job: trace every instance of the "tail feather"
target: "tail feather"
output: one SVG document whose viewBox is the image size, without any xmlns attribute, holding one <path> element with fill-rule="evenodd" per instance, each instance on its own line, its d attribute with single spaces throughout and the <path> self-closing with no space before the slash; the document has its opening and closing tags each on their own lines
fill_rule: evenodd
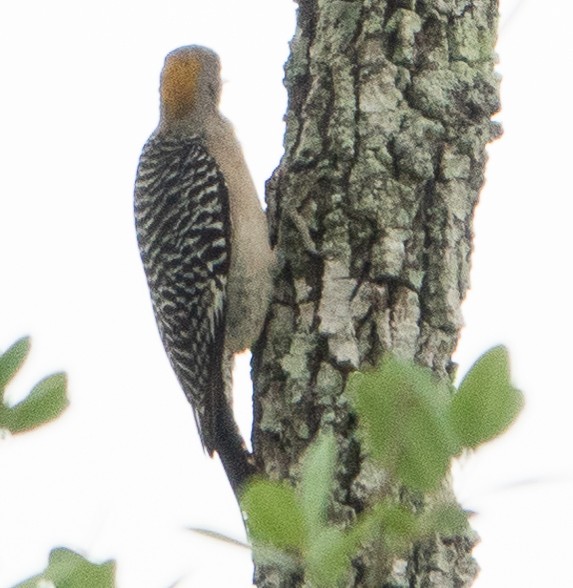
<svg viewBox="0 0 573 588">
<path fill-rule="evenodd" d="M 212 427 L 211 432 L 212 446 L 207 446 L 210 456 L 215 450 L 219 455 L 233 491 L 237 494 L 245 483 L 255 472 L 253 456 L 248 452 L 235 419 L 232 407 L 232 377 L 233 355 L 226 351 L 217 355 L 212 368 L 211 391 L 210 398 L 212 410 L 210 415 L 212 421 L 208 426 Z"/>
</svg>

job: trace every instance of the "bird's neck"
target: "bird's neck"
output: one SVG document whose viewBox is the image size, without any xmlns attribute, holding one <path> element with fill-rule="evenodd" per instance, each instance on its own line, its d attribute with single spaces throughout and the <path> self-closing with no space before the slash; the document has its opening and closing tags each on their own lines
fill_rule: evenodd
<svg viewBox="0 0 573 588">
<path fill-rule="evenodd" d="M 170 112 L 163 109 L 161 113 L 158 130 L 161 134 L 170 134 L 183 137 L 196 135 L 206 137 L 206 129 L 213 126 L 217 126 L 220 116 L 217 110 L 209 109 L 195 108 L 182 116 L 173 116 Z"/>
</svg>

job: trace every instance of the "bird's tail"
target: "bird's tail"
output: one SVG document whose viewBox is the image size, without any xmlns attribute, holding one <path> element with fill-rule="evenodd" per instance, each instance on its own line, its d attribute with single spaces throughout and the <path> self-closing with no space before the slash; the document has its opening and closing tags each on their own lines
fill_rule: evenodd
<svg viewBox="0 0 573 588">
<path fill-rule="evenodd" d="M 214 388 L 212 392 L 214 401 L 214 409 L 215 421 L 213 425 L 213 449 L 218 453 L 230 483 L 236 496 L 245 483 L 255 472 L 253 457 L 248 451 L 235 420 L 232 408 L 232 376 L 233 358 L 232 354 L 227 352 L 218 355 L 222 362 L 222 366 L 214 366 L 213 374 L 221 374 L 221 378 L 215 377 L 213 383 Z"/>
</svg>

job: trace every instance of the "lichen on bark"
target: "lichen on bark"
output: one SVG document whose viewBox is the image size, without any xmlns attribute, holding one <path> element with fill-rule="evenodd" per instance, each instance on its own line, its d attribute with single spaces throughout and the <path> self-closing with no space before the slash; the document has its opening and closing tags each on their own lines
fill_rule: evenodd
<svg viewBox="0 0 573 588">
<path fill-rule="evenodd" d="M 296 480 L 299 457 L 320 428 L 331 425 L 338 438 L 337 490 L 332 502 L 332 519 L 344 524 L 365 508 L 383 478 L 365 466 L 354 433 L 356 424 L 343 392 L 348 373 L 362 366 L 376 364 L 386 350 L 432 368 L 438 376 L 448 377 L 453 369 L 451 358 L 462 326 L 461 303 L 469 285 L 473 212 L 483 183 L 487 144 L 501 132 L 491 117 L 499 108 L 498 78 L 494 71 L 498 0 L 299 0 L 298 23 L 286 69 L 286 84 L 289 94 L 284 157 L 268 183 L 267 196 L 271 235 L 279 260 L 274 296 L 266 329 L 254 355 L 255 403 L 254 446 L 258 464 L 270 477 Z M 366 553 L 356 565 L 351 586 L 470 586 L 477 570 L 470 553 L 475 539 L 468 537 L 441 538 L 415 546 L 407 560 L 392 563 L 383 584 L 376 584 L 369 573 L 377 553 Z M 275 573 L 259 575 L 260 586 L 303 586 L 303 579 Z"/>
</svg>

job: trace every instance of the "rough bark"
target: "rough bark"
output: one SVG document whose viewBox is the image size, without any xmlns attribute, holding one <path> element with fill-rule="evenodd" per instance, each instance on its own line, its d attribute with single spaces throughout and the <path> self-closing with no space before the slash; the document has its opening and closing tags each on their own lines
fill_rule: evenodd
<svg viewBox="0 0 573 588">
<path fill-rule="evenodd" d="M 289 98 L 284 157 L 269 182 L 267 195 L 273 243 L 279 254 L 279 267 L 269 320 L 254 357 L 255 389 L 254 449 L 258 464 L 271 478 L 297 481 L 300 456 L 322 426 L 333 426 L 338 442 L 337 486 L 332 498 L 331 519 L 341 524 L 354 519 L 384 482 L 383 472 L 376 472 L 364 462 L 344 388 L 349 371 L 376 363 L 386 350 L 432 368 L 440 377 L 451 377 L 454 369 L 451 359 L 462 324 L 460 306 L 469 284 L 473 213 L 483 181 L 487 143 L 500 133 L 491 116 L 499 109 L 498 80 L 494 68 L 498 0 L 299 0 L 298 24 L 285 74 Z M 441 536 L 414 547 L 406 560 L 383 563 L 375 549 L 367 550 L 355 562 L 350 586 L 469 587 L 478 571 L 471 554 L 475 538 Z M 304 586 L 304 578 L 265 568 L 258 573 L 258 586 Z M 418 507 L 432 498 L 413 497 Z"/>
</svg>

